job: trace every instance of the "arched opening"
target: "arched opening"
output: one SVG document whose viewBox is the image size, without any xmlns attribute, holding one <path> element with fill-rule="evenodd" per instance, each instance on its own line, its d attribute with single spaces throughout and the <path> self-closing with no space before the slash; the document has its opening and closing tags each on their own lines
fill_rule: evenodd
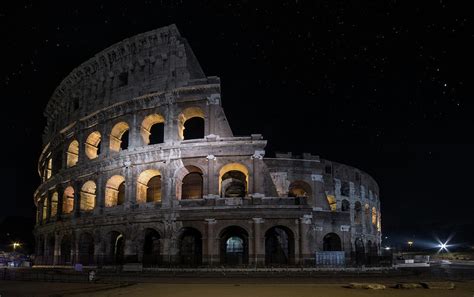
<svg viewBox="0 0 474 297">
<path fill-rule="evenodd" d="M 355 256 L 356 264 L 359 266 L 364 264 L 365 262 L 365 250 L 363 241 L 359 238 L 357 238 L 355 242 Z"/>
<path fill-rule="evenodd" d="M 248 180 L 249 176 L 248 169 L 244 165 L 237 163 L 232 163 L 224 165 L 220 170 L 219 175 L 219 190 L 221 197 L 245 197 L 248 192 Z"/>
<path fill-rule="evenodd" d="M 79 259 L 79 263 L 80 263 L 86 266 L 94 263 L 94 243 L 93 236 L 89 233 L 82 233 L 80 237 L 79 244 L 79 253 L 78 257 Z"/>
<path fill-rule="evenodd" d="M 356 201 L 354 207 L 354 223 L 357 224 L 361 224 L 362 222 L 362 207 L 360 202 L 358 201 Z"/>
<path fill-rule="evenodd" d="M 184 124 L 183 136 L 183 140 L 197 139 L 201 139 L 204 138 L 204 119 L 199 117 L 195 117 L 188 119 Z"/>
<path fill-rule="evenodd" d="M 329 209 L 332 211 L 336 211 L 337 209 L 337 203 L 336 199 L 334 195 L 327 195 L 326 198 L 327 196 L 327 200 L 329 207 Z"/>
<path fill-rule="evenodd" d="M 370 206 L 367 204 L 365 204 L 365 225 L 368 230 L 371 230 L 368 228 L 372 227 L 370 225 L 371 219 L 371 215 Z"/>
<path fill-rule="evenodd" d="M 159 171 L 153 169 L 149 169 L 142 172 L 139 176 L 137 182 L 137 203 L 160 202 L 161 200 L 161 175 Z"/>
<path fill-rule="evenodd" d="M 350 202 L 348 200 L 344 199 L 343 201 L 342 199 L 341 206 L 341 211 L 344 212 L 349 212 L 350 210 Z"/>
<path fill-rule="evenodd" d="M 100 154 L 100 150 L 101 134 L 97 131 L 93 131 L 95 132 L 90 133 L 86 140 L 85 145 L 85 151 L 86 155 L 89 159 L 93 159 L 97 158 Z"/>
<path fill-rule="evenodd" d="M 114 152 L 118 152 L 122 149 L 123 150 L 128 149 L 128 137 L 129 125 L 125 122 L 118 122 L 120 123 L 115 124 L 111 131 L 110 138 L 110 150 Z"/>
<path fill-rule="evenodd" d="M 177 184 L 176 193 L 178 198 L 183 200 L 188 199 L 201 199 L 203 196 L 203 174 L 201 169 L 195 166 L 188 165 L 178 171 L 176 175 Z"/>
<path fill-rule="evenodd" d="M 47 219 L 48 211 L 48 201 L 47 197 L 43 197 L 42 202 L 42 219 L 44 223 Z"/>
<path fill-rule="evenodd" d="M 79 143 L 77 140 L 73 140 L 69 145 L 68 147 L 67 154 L 67 168 L 74 166 L 77 164 L 79 156 Z"/>
<path fill-rule="evenodd" d="M 147 228 L 145 231 L 145 235 L 143 249 L 143 259 L 142 261 L 144 265 L 150 266 L 154 266 L 160 264 L 161 260 L 160 253 L 160 236 L 157 231 L 153 229 Z"/>
<path fill-rule="evenodd" d="M 193 228 L 184 228 L 179 239 L 179 248 L 180 264 L 187 266 L 197 266 L 201 265 L 202 261 L 202 237 L 201 233 L 197 230 Z"/>
<path fill-rule="evenodd" d="M 96 190 L 96 186 L 95 182 L 91 181 L 86 181 L 83 185 L 81 189 L 80 196 L 80 210 L 83 211 L 89 211 L 93 210 L 95 206 Z"/>
<path fill-rule="evenodd" d="M 58 207 L 58 193 L 56 192 L 54 192 L 51 197 L 51 217 L 55 217 L 57 215 Z"/>
<path fill-rule="evenodd" d="M 265 261 L 266 265 L 283 265 L 294 264 L 294 237 L 293 232 L 289 229 L 285 227 L 281 226 L 276 226 L 269 229 L 265 234 Z"/>
<path fill-rule="evenodd" d="M 146 145 L 150 144 L 151 145 L 165 142 L 164 141 L 164 124 L 165 120 L 162 115 L 156 114 L 152 114 L 145 117 L 142 123 L 140 131 L 144 144 Z"/>
<path fill-rule="evenodd" d="M 246 191 L 247 187 L 245 174 L 236 170 L 232 170 L 225 173 L 222 177 L 221 183 L 222 187 L 222 191 L 221 196 L 230 198 L 235 197 L 246 197 Z"/>
<path fill-rule="evenodd" d="M 105 206 L 108 207 L 112 207 L 123 204 L 125 199 L 125 178 L 122 176 L 118 175 L 114 175 L 107 181 L 105 193 Z"/>
<path fill-rule="evenodd" d="M 306 198 L 310 197 L 312 192 L 311 187 L 309 184 L 303 181 L 293 181 L 290 185 L 288 191 L 288 197 L 306 197 Z"/>
<path fill-rule="evenodd" d="M 115 231 L 113 231 L 109 233 L 109 241 L 106 248 L 106 263 L 117 265 L 123 264 L 124 258 L 124 253 L 125 241 L 124 237 L 122 233 Z"/>
<path fill-rule="evenodd" d="M 69 235 L 64 235 L 61 241 L 60 250 L 60 263 L 63 265 L 70 265 L 72 264 L 71 259 L 71 239 Z"/>
<path fill-rule="evenodd" d="M 221 232 L 220 239 L 220 247 L 221 263 L 225 265 L 231 265 L 229 266 L 239 265 L 243 265 L 248 264 L 248 248 L 249 244 L 248 239 L 248 234 L 246 230 L 238 226 L 231 226 L 226 228 Z"/>
<path fill-rule="evenodd" d="M 377 224 L 377 211 L 375 207 L 372 207 L 372 224 L 375 225 Z"/>
<path fill-rule="evenodd" d="M 341 240 L 339 236 L 337 234 L 333 233 L 329 233 L 325 235 L 323 239 L 323 250 L 326 251 L 342 251 Z"/>
<path fill-rule="evenodd" d="M 204 138 L 205 130 L 204 117 L 205 119 L 204 113 L 201 108 L 195 107 L 189 107 L 184 110 L 178 117 L 178 127 L 179 139 L 182 140 L 195 139 Z"/>
<path fill-rule="evenodd" d="M 64 191 L 63 196 L 63 201 L 62 210 L 64 214 L 68 214 L 72 212 L 74 207 L 74 190 L 72 186 L 68 186 Z"/>
</svg>

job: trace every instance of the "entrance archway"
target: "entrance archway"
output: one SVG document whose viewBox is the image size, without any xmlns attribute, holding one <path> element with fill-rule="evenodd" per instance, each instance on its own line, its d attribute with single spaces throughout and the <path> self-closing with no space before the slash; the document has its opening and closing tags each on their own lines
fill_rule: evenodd
<svg viewBox="0 0 474 297">
<path fill-rule="evenodd" d="M 335 233 L 329 233 L 325 235 L 323 239 L 323 250 L 326 251 L 342 251 L 341 240 L 339 236 Z"/>
<path fill-rule="evenodd" d="M 294 237 L 293 233 L 289 228 L 282 226 L 276 226 L 269 229 L 265 234 L 265 265 L 271 265 L 275 264 L 278 265 L 283 265 L 294 264 Z"/>
<path fill-rule="evenodd" d="M 159 264 L 161 260 L 160 253 L 160 235 L 156 230 L 148 228 L 145 231 L 144 243 L 143 248 L 143 260 L 142 258 L 143 265 L 150 266 L 154 266 Z"/>
<path fill-rule="evenodd" d="M 248 259 L 249 253 L 248 249 L 249 245 L 248 234 L 246 230 L 241 227 L 237 226 L 231 226 L 226 228 L 221 232 L 220 239 L 220 247 L 221 263 L 224 265 L 228 265 L 232 266 L 237 265 L 243 265 L 248 264 Z"/>
<path fill-rule="evenodd" d="M 86 266 L 94 263 L 94 241 L 92 235 L 89 233 L 82 233 L 80 237 L 79 244 L 79 263 L 80 263 Z"/>
<path fill-rule="evenodd" d="M 193 228 L 185 228 L 181 233 L 178 244 L 179 246 L 179 258 L 180 264 L 186 266 L 197 266 L 201 265 L 202 261 L 202 237 L 201 233 L 197 230 Z"/>
</svg>

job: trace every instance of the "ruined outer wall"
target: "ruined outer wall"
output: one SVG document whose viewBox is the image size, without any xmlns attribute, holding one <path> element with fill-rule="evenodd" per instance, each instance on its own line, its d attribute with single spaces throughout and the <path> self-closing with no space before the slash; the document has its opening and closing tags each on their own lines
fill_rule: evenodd
<svg viewBox="0 0 474 297">
<path fill-rule="evenodd" d="M 189 229 L 200 233 L 201 264 L 216 265 L 223 262 L 222 241 L 227 231 L 238 228 L 246 239 L 246 264 L 265 265 L 267 233 L 274 227 L 282 227 L 289 236 L 291 260 L 289 264 L 314 264 L 314 252 L 324 250 L 324 237 L 331 232 L 338 235 L 348 259 L 359 239 L 367 249 L 373 245 L 378 250 L 380 243 L 380 208 L 378 187 L 371 177 L 357 169 L 309 155 L 299 160 L 290 154 L 264 159 L 266 141 L 258 134 L 245 137 L 234 137 L 221 105 L 219 78 L 205 76 L 185 39 L 181 37 L 175 26 L 169 26 L 138 35 L 111 46 L 74 70 L 55 91 L 46 109 L 47 124 L 44 135 L 44 147 L 37 167 L 43 182 L 33 195 L 38 208 L 36 234 L 38 264 L 66 264 L 83 262 L 85 238 L 91 238 L 90 264 L 110 264 L 114 234 L 119 234 L 124 241 L 124 261 L 132 262 L 143 261 L 146 234 L 150 229 L 159 234 L 159 262 L 176 265 L 183 262 L 182 237 Z M 247 193 L 241 197 L 223 197 L 222 176 L 227 167 L 245 172 Z M 159 173 L 161 180 L 161 197 L 159 201 L 145 202 L 138 199 L 141 175 L 150 170 Z M 192 169 L 202 173 L 202 196 L 198 199 L 181 199 L 183 179 Z M 150 115 L 160 118 L 164 125 L 164 143 L 149 145 L 144 137 L 144 123 Z M 198 116 L 204 119 L 204 138 L 183 141 L 183 126 L 187 118 Z M 114 142 L 121 142 L 112 131 L 123 122 L 129 128 L 128 148 L 113 150 Z M 109 205 L 109 198 L 119 189 L 111 189 L 109 182 L 117 177 L 124 180 L 123 202 Z M 96 132 L 101 136 L 99 145 L 91 150 L 101 151 L 97 157 L 89 158 L 85 152 L 91 151 L 90 136 Z M 70 147 L 73 142 L 78 142 L 77 163 L 69 166 Z M 305 194 L 297 197 L 288 195 L 295 184 L 305 189 Z M 357 202 L 363 206 L 362 215 L 356 211 Z M 373 207 L 376 215 L 375 224 L 370 215 Z"/>
</svg>

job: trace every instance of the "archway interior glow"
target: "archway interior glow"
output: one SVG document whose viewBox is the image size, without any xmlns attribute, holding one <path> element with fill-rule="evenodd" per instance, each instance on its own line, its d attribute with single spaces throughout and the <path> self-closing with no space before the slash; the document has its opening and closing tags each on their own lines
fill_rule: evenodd
<svg viewBox="0 0 474 297">
<path fill-rule="evenodd" d="M 69 145 L 68 147 L 67 154 L 67 162 L 66 166 L 69 168 L 76 165 L 78 161 L 79 157 L 79 143 L 77 140 L 73 140 Z"/>
<path fill-rule="evenodd" d="M 205 118 L 204 112 L 203 112 L 201 108 L 197 107 L 189 107 L 182 111 L 182 112 L 178 117 L 178 135 L 180 140 L 186 140 L 184 136 L 185 136 L 184 130 L 185 130 L 186 121 L 196 117 L 204 120 Z M 204 135 L 204 131 L 203 132 L 202 130 L 202 135 Z"/>
<path fill-rule="evenodd" d="M 89 211 L 93 210 L 95 206 L 96 190 L 96 186 L 95 182 L 91 181 L 86 181 L 83 185 L 81 189 L 80 196 L 80 210 L 83 211 Z"/>
<path fill-rule="evenodd" d="M 100 149 L 101 135 L 98 131 L 93 131 L 95 132 L 90 133 L 86 140 L 85 145 L 85 151 L 86 155 L 89 159 L 93 159 L 97 158 L 100 153 Z"/>
<path fill-rule="evenodd" d="M 147 116 L 146 116 L 141 125 L 140 132 L 143 142 L 146 145 L 151 144 L 155 144 L 164 142 L 164 141 L 163 137 L 158 137 L 162 135 L 153 135 L 156 133 L 160 133 L 160 131 L 155 131 L 155 126 L 162 126 L 164 130 L 164 126 L 165 120 L 163 116 L 159 114 L 152 114 Z"/>
<path fill-rule="evenodd" d="M 157 202 L 161 202 L 161 174 L 159 170 L 153 169 L 149 169 L 142 172 L 139 176 L 137 182 L 137 203 Z"/>
<path fill-rule="evenodd" d="M 120 150 L 124 150 L 128 148 L 128 137 L 129 125 L 125 122 L 120 122 L 116 124 L 115 124 L 111 131 L 110 138 L 110 150 L 114 152 L 119 152 Z"/>
<path fill-rule="evenodd" d="M 107 181 L 105 193 L 105 206 L 107 207 L 111 207 L 123 204 L 125 199 L 125 179 L 123 176 L 119 175 L 114 175 Z"/>
<path fill-rule="evenodd" d="M 225 197 L 225 191 L 228 187 L 232 185 L 233 181 L 235 183 L 236 187 L 244 183 L 244 191 L 246 195 L 248 192 L 248 188 L 249 172 L 247 168 L 243 165 L 239 163 L 230 163 L 225 165 L 220 169 L 219 174 L 219 192 L 221 197 Z M 236 174 L 234 177 L 231 175 L 224 176 L 229 172 L 236 171 L 242 173 L 239 178 Z M 223 182 L 227 179 L 231 179 L 230 182 Z M 226 177 L 226 179 L 223 178 Z"/>
<path fill-rule="evenodd" d="M 63 198 L 63 206 L 62 204 L 64 214 L 68 214 L 72 212 L 74 207 L 74 190 L 72 186 L 68 186 L 64 191 Z"/>
</svg>

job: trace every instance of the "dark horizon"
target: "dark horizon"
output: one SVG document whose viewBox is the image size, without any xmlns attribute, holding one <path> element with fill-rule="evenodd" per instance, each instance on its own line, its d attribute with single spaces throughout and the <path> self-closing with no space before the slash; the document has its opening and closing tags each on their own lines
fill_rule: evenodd
<svg viewBox="0 0 474 297">
<path fill-rule="evenodd" d="M 121 40 L 146 31 L 174 23 L 189 43 L 207 76 L 220 76 L 223 106 L 235 135 L 261 134 L 268 140 L 267 157 L 277 151 L 299 153 L 310 152 L 323 158 L 354 166 L 370 174 L 379 183 L 382 214 L 382 233 L 408 237 L 413 235 L 456 232 L 472 240 L 472 203 L 470 186 L 474 156 L 472 106 L 468 81 L 473 49 L 472 20 L 467 8 L 441 2 L 425 6 L 405 5 L 394 2 L 381 2 L 359 7 L 351 5 L 292 1 L 284 1 L 277 5 L 196 1 L 188 4 L 171 2 L 152 3 L 145 1 L 133 4 L 100 4 L 33 3 L 26 1 L 0 7 L 1 32 L 4 37 L 1 93 L 3 98 L 2 118 L 5 131 L 1 180 L 4 188 L 0 218 L 12 216 L 34 218 L 33 193 L 40 182 L 37 170 L 37 161 L 42 148 L 41 136 L 46 122 L 42 113 L 50 96 L 65 76 L 96 53 Z"/>
</svg>

